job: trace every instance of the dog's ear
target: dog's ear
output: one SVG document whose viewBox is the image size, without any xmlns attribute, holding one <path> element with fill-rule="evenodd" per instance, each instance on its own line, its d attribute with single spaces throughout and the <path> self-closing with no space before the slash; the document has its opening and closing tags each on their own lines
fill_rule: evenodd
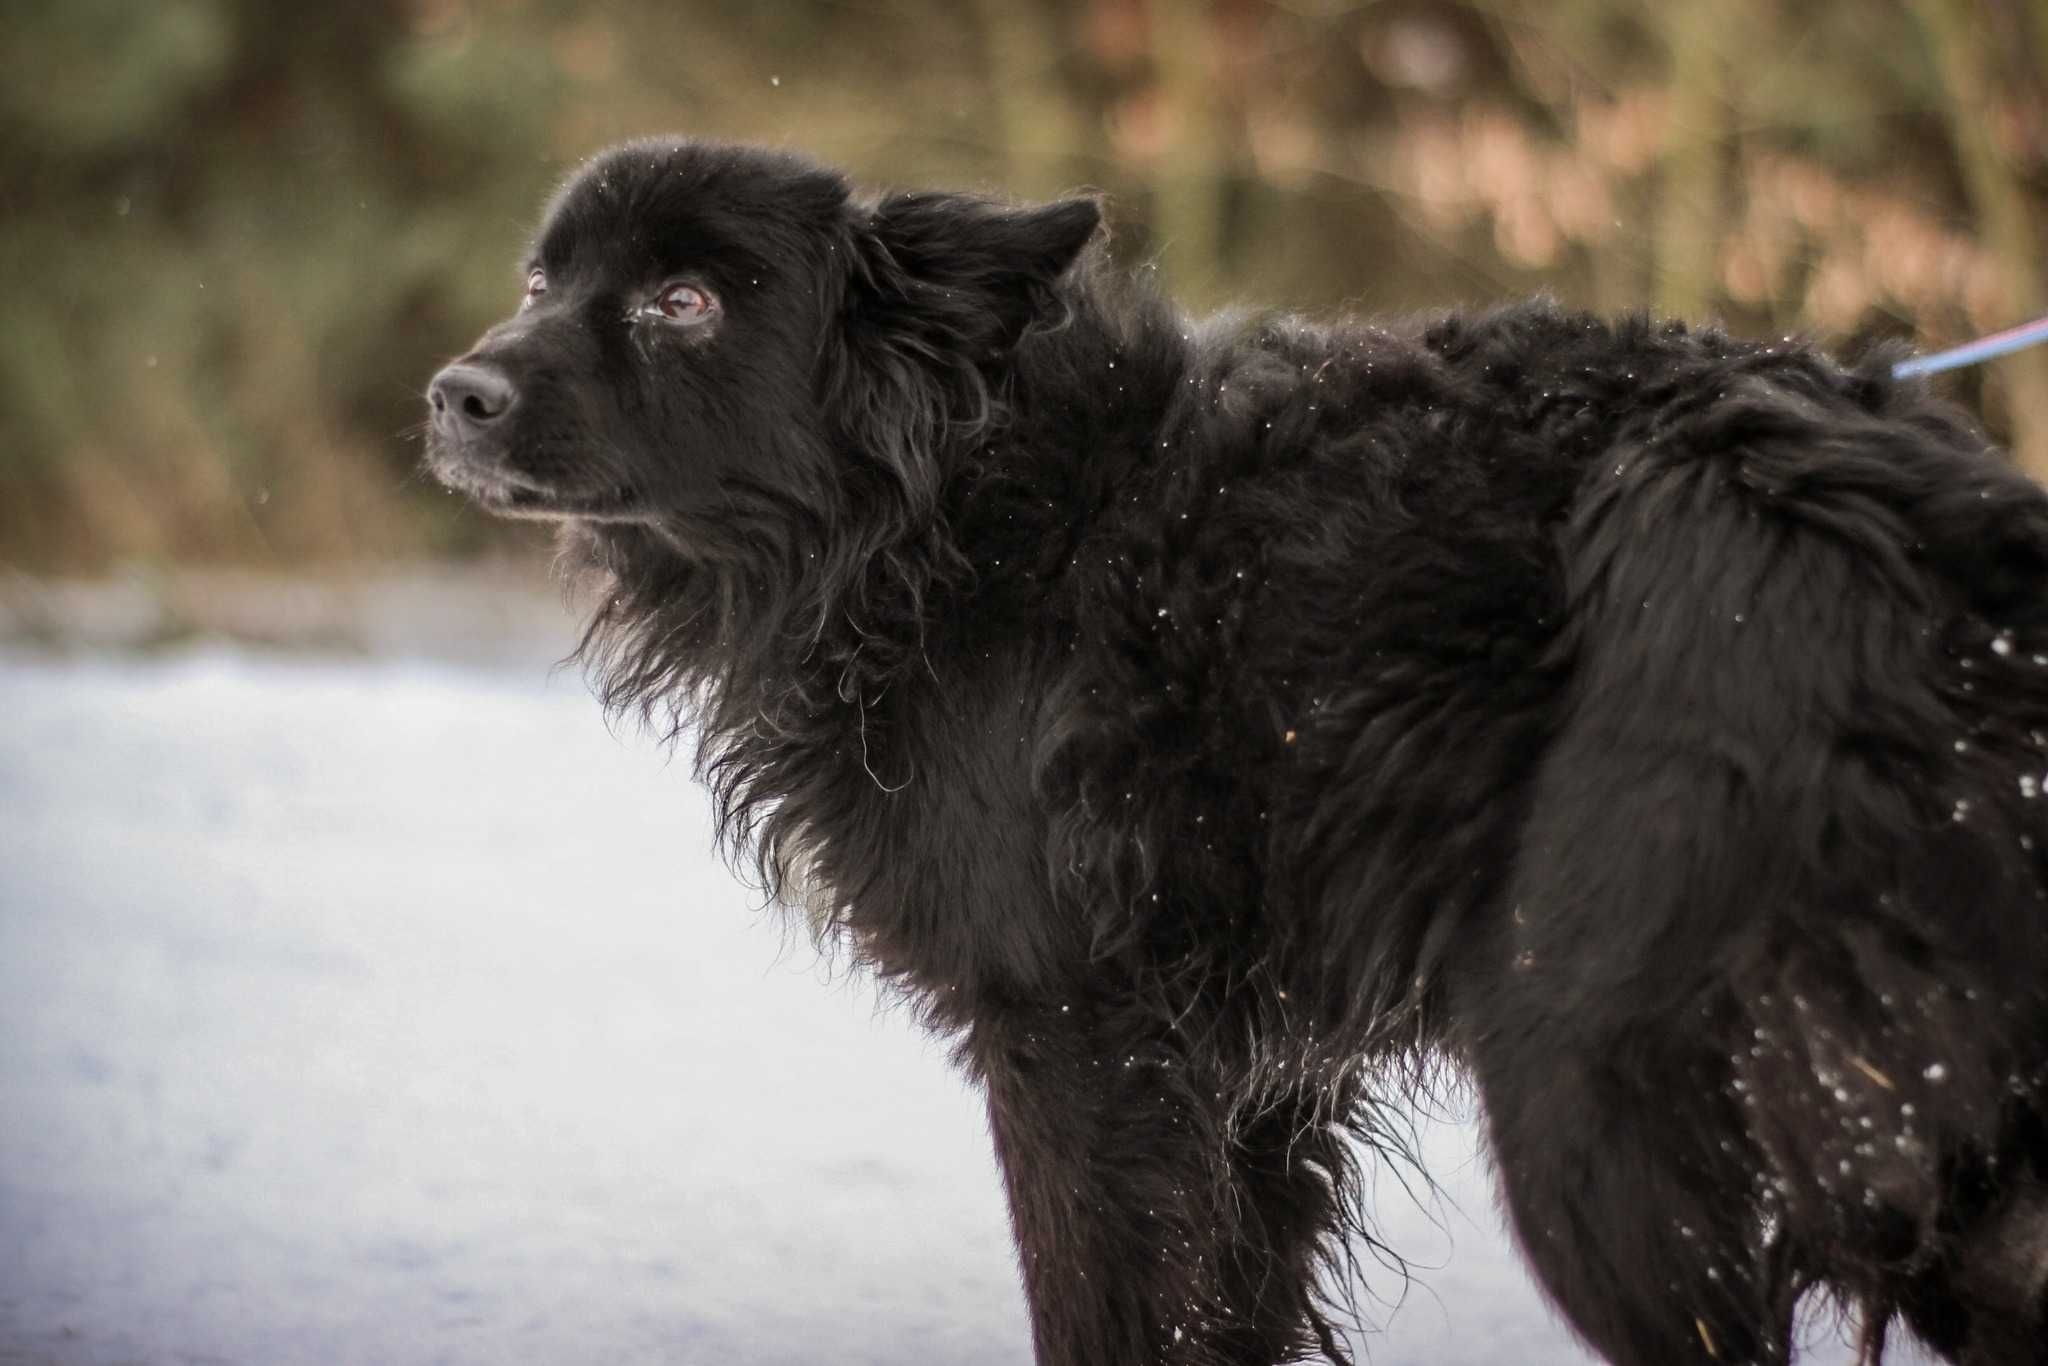
<svg viewBox="0 0 2048 1366">
<path fill-rule="evenodd" d="M 1001 407 L 994 371 L 1032 323 L 1058 320 L 1065 313 L 1054 288 L 1101 224 L 1101 210 L 1093 199 L 1078 198 L 1025 208 L 958 194 L 918 192 L 889 195 L 851 223 L 850 269 L 843 321 L 843 355 L 829 354 L 828 403 L 851 446 L 889 469 L 914 507 L 929 507 L 938 490 L 940 440 L 970 441 L 985 433 Z"/>
<path fill-rule="evenodd" d="M 865 297 L 856 301 L 876 321 L 947 339 L 981 358 L 1009 343 L 1047 308 L 1050 287 L 1073 263 L 1100 224 L 1102 211 L 1093 199 L 1073 198 L 1038 206 L 1018 207 L 960 194 L 915 192 L 891 195 L 876 205 L 862 233 Z"/>
</svg>

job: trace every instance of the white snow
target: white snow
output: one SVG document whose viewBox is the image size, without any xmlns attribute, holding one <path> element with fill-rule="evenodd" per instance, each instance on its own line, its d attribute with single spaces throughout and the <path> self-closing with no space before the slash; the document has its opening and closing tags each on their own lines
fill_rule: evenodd
<svg viewBox="0 0 2048 1366">
<path fill-rule="evenodd" d="M 611 735 L 574 671 L 290 657 L 206 647 L 154 658 L 0 655 L 0 1361 L 292 1363 L 380 1362 L 1027 1363 L 1028 1334 L 981 1110 L 934 1045 L 783 932 L 711 856 L 704 806 L 684 768 L 643 738 Z M 1427 1142 L 1452 1205 L 1425 1211 L 1381 1179 L 1387 1240 L 1421 1267 L 1418 1286 L 1366 1348 L 1375 1363 L 1584 1363 L 1505 1248 L 1469 1130 L 1440 1125 Z"/>
</svg>

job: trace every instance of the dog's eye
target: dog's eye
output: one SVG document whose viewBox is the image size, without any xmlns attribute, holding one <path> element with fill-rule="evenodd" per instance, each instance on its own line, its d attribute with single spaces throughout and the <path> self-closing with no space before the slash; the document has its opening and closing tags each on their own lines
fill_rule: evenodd
<svg viewBox="0 0 2048 1366">
<path fill-rule="evenodd" d="M 521 305 L 522 310 L 533 305 L 538 297 L 546 293 L 547 283 L 544 271 L 537 267 L 529 271 L 526 281 L 525 293 Z"/>
<path fill-rule="evenodd" d="M 656 315 L 664 322 L 684 326 L 695 325 L 706 321 L 716 314 L 718 306 L 714 297 L 699 286 L 678 282 L 664 286 L 648 306 L 647 311 Z"/>
</svg>

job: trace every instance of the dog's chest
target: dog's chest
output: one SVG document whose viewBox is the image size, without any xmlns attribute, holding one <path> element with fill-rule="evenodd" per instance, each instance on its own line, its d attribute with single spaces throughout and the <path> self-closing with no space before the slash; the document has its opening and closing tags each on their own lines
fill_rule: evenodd
<svg viewBox="0 0 2048 1366">
<path fill-rule="evenodd" d="M 851 796 L 823 838 L 819 865 L 841 901 L 841 914 L 865 956 L 933 998 L 1040 989 L 1057 969 L 1067 935 L 1055 913 L 1045 869 L 1044 816 L 1034 793 L 1032 768 L 1044 675 L 1023 660 L 988 660 L 970 672 L 941 662 L 864 718 L 857 752 L 841 751 L 837 783 Z"/>
</svg>

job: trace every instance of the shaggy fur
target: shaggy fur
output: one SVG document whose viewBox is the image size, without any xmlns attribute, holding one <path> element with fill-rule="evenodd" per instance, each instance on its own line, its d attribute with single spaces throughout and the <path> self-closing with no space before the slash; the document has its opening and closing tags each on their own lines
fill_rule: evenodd
<svg viewBox="0 0 2048 1366">
<path fill-rule="evenodd" d="M 728 846 L 917 1004 L 986 1093 L 1042 1364 L 1256 1364 L 1344 1354 L 1331 1305 L 1367 1226 L 1359 1163 L 1399 1149 L 1402 1096 L 1439 1062 L 1477 1083 L 1506 1210 L 1533 1272 L 1584 1340 L 1616 1364 L 1785 1362 L 1800 1295 L 1818 1286 L 1859 1311 L 1870 1359 L 1898 1321 L 1956 1363 L 2048 1362 L 2048 863 L 2048 503 L 1963 421 L 1876 360 L 1846 369 L 1812 350 L 1634 318 L 1609 323 L 1540 303 L 1392 328 L 1255 315 L 1192 321 L 1105 264 L 1090 200 L 1026 207 L 937 192 L 855 198 L 839 174 L 782 153 L 677 141 L 627 146 L 590 163 L 554 201 L 530 268 L 543 291 L 434 383 L 433 468 L 497 512 L 559 519 L 568 558 L 600 585 L 584 651 L 610 707 L 640 710 L 694 738 Z"/>
</svg>

